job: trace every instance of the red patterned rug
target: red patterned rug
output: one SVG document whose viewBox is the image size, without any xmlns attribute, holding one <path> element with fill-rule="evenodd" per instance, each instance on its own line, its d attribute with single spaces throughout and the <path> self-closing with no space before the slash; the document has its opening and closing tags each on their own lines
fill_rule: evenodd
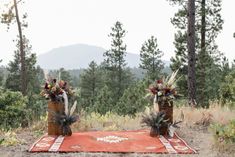
<svg viewBox="0 0 235 157">
<path fill-rule="evenodd" d="M 31 152 L 101 152 L 124 153 L 133 153 L 131 152 L 140 153 L 161 153 L 184 154 L 192 154 L 197 152 L 191 148 L 176 134 L 175 134 L 173 138 L 166 137 L 162 136 L 158 137 L 153 137 L 155 138 L 149 136 L 149 130 L 139 130 L 137 131 L 115 131 L 105 132 L 101 131 L 89 132 L 83 132 L 75 133 L 71 136 L 50 136 L 46 135 L 41 138 L 36 142 L 35 142 L 29 150 Z"/>
</svg>

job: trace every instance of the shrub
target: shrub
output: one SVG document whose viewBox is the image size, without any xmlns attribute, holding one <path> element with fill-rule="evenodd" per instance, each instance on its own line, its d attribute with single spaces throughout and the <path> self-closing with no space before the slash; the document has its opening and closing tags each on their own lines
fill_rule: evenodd
<svg viewBox="0 0 235 157">
<path fill-rule="evenodd" d="M 235 71 L 232 72 L 228 75 L 225 77 L 225 81 L 221 84 L 219 92 L 220 92 L 220 96 L 223 104 L 230 102 L 235 102 L 235 95 L 234 97 L 235 93 Z"/>
<path fill-rule="evenodd" d="M 47 108 L 47 104 L 46 100 L 39 95 L 38 94 L 34 94 L 32 95 L 28 98 L 27 109 L 27 110 L 29 114 L 27 114 L 27 119 L 29 119 L 31 121 L 36 121 L 40 120 L 41 115 L 42 116 L 45 116 L 46 114 Z"/>
<path fill-rule="evenodd" d="M 25 141 L 17 137 L 16 133 L 11 131 L 9 131 L 3 134 L 3 138 L 0 139 L 0 145 L 3 146 L 7 147 L 8 146 L 12 146 L 20 144 L 23 144 Z"/>
<path fill-rule="evenodd" d="M 235 143 L 235 120 L 230 121 L 227 125 L 216 123 L 211 126 L 214 136 L 216 140 L 217 141 L 221 143 L 225 142 L 226 143 Z"/>
<path fill-rule="evenodd" d="M 148 106 L 150 102 L 150 101 L 145 98 L 146 93 L 145 89 L 146 85 L 145 82 L 139 81 L 132 85 L 128 88 L 125 90 L 123 95 L 120 99 L 114 111 L 120 115 L 127 115 L 134 116 L 135 114 L 140 112 L 144 110 L 146 106 Z"/>
<path fill-rule="evenodd" d="M 26 119 L 25 119 L 27 111 L 26 110 L 27 98 L 23 96 L 20 92 L 14 92 L 7 90 L 0 89 L 0 120 L 1 118 L 0 125 L 1 127 L 6 129 L 19 127 L 20 126 L 24 123 Z"/>
</svg>

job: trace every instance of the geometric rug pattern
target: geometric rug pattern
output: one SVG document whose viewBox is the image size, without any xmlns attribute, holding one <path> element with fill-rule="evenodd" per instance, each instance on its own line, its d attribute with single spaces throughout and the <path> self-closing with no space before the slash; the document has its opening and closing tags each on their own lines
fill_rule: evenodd
<svg viewBox="0 0 235 157">
<path fill-rule="evenodd" d="M 128 153 L 153 153 L 176 154 L 193 154 L 198 152 L 193 149 L 182 139 L 176 134 L 172 138 L 165 136 L 153 137 L 149 136 L 149 130 L 136 130 L 134 131 L 99 131 L 83 132 L 73 133 L 72 136 L 50 136 L 46 135 L 42 136 L 39 140 L 34 143 L 29 150 L 29 152 L 64 152 L 62 153 L 69 152 L 91 152 Z"/>
</svg>

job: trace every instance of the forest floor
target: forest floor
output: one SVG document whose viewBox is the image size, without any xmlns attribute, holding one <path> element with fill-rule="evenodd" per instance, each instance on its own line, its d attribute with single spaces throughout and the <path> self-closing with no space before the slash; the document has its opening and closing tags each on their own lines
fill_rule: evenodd
<svg viewBox="0 0 235 157">
<path fill-rule="evenodd" d="M 181 156 L 185 157 L 187 156 L 194 157 L 198 156 L 203 157 L 235 157 L 235 149 L 234 145 L 230 146 L 227 145 L 222 147 L 217 145 L 214 140 L 213 135 L 208 124 L 211 119 L 206 116 L 212 114 L 214 120 L 220 118 L 219 113 L 215 113 L 211 108 L 209 112 L 207 111 L 194 111 L 193 113 L 194 115 L 188 113 L 192 112 L 190 108 L 182 111 L 184 111 L 185 121 L 181 124 L 181 128 L 177 132 L 180 136 L 182 138 L 193 148 L 198 151 L 198 154 L 182 155 L 160 154 L 142 154 L 130 153 L 126 154 L 114 153 L 30 153 L 27 151 L 30 147 L 44 132 L 38 133 L 38 126 L 33 128 L 22 129 L 15 131 L 17 139 L 20 139 L 21 142 L 12 146 L 0 146 L 0 157 L 29 157 L 33 156 L 38 157 L 71 157 L 75 156 L 90 157 L 109 157 L 107 156 L 116 157 L 147 157 L 164 156 L 168 157 L 173 156 Z M 131 127 L 125 126 L 125 128 L 115 129 L 118 130 L 124 130 L 122 129 L 128 130 L 139 129 L 142 127 L 138 123 L 139 119 L 128 122 L 131 123 Z M 87 130 L 93 130 L 98 126 L 92 126 L 92 124 L 88 124 L 90 128 L 85 129 L 80 127 L 78 130 L 86 131 Z M 223 115 L 222 120 L 225 121 L 227 117 L 234 118 L 229 115 L 234 116 L 234 112 L 230 112 L 232 113 L 227 113 L 227 115 Z M 175 117 L 179 116 L 182 110 L 181 108 L 180 110 L 175 112 Z M 108 124 L 105 121 L 105 126 L 106 124 L 110 126 L 113 124 Z M 102 120 L 103 122 L 105 118 L 103 116 Z M 96 124 L 100 122 L 96 120 Z M 82 124 L 84 126 L 84 122 L 81 122 Z M 46 129 L 42 127 L 43 131 Z M 103 128 L 102 130 L 108 130 Z M 108 119 L 113 119 L 109 117 Z M 124 124 L 123 122 L 119 122 Z"/>
</svg>

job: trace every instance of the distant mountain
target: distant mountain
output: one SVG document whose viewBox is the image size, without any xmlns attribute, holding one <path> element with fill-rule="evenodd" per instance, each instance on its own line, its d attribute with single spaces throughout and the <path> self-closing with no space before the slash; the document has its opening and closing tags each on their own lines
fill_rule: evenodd
<svg viewBox="0 0 235 157">
<path fill-rule="evenodd" d="M 56 48 L 44 54 L 39 55 L 37 60 L 37 64 L 41 66 L 44 69 L 58 69 L 62 67 L 68 70 L 69 69 L 74 69 L 87 68 L 89 63 L 93 60 L 98 64 L 100 64 L 104 59 L 103 54 L 106 50 L 103 48 L 95 46 L 83 44 L 74 44 L 76 45 L 72 45 Z M 128 53 L 127 54 L 125 59 L 129 67 L 138 67 L 140 62 L 140 58 L 138 54 Z M 165 64 L 169 66 L 169 61 L 166 61 Z"/>
</svg>

